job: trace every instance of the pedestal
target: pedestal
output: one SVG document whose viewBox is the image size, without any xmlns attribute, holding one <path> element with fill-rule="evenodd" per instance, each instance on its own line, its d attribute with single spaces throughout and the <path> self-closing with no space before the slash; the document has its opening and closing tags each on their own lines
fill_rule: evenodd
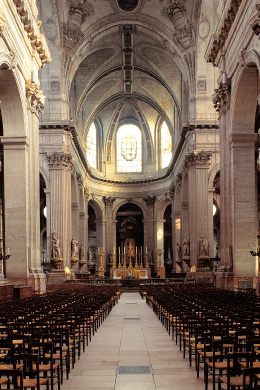
<svg viewBox="0 0 260 390">
<path fill-rule="evenodd" d="M 63 258 L 52 258 L 51 260 L 52 266 L 56 269 L 60 269 L 61 267 L 62 261 L 63 263 Z"/>
</svg>

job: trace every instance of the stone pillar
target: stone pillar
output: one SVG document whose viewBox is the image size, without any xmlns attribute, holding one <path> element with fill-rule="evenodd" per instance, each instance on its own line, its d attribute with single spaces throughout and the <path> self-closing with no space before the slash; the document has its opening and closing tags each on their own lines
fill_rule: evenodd
<svg viewBox="0 0 260 390">
<path fill-rule="evenodd" d="M 155 267 L 157 271 L 158 269 L 158 261 L 159 257 L 157 253 L 158 249 L 161 249 L 162 251 L 161 258 L 161 262 L 160 267 L 163 268 L 164 268 L 164 225 L 165 219 L 161 219 L 160 221 L 159 219 L 154 221 L 155 222 L 156 238 L 155 257 L 156 261 L 155 262 Z"/>
<path fill-rule="evenodd" d="M 156 228 L 154 224 L 154 205 L 156 200 L 156 196 L 152 197 L 149 196 L 143 199 L 145 201 L 147 208 L 147 218 L 145 222 L 144 220 L 144 253 L 145 255 L 146 248 L 153 251 L 153 257 L 156 264 L 156 249 L 154 237 L 155 237 L 155 230 Z M 144 266 L 146 260 L 144 256 Z"/>
<path fill-rule="evenodd" d="M 34 280 L 34 289 L 40 292 L 45 290 L 45 277 L 42 271 L 41 266 L 40 227 L 40 216 L 39 212 L 40 208 L 39 195 L 39 114 L 44 105 L 44 97 L 37 83 L 32 83 L 28 79 L 25 86 L 26 91 L 27 117 L 24 119 L 27 127 L 23 132 L 27 135 L 17 136 L 17 129 L 13 129 L 13 134 L 7 134 L 4 129 L 5 136 L 1 137 L 1 141 L 4 149 L 4 173 L 5 221 L 5 247 L 10 249 L 11 257 L 6 262 L 7 278 L 25 278 L 32 277 Z M 23 129 L 24 123 L 20 123 L 19 125 Z M 14 161 L 18 162 L 14 170 Z"/>
<path fill-rule="evenodd" d="M 180 273 L 182 270 L 182 258 L 181 249 L 180 249 L 182 245 L 181 232 L 181 224 L 180 203 L 180 188 L 176 186 L 175 190 L 172 194 L 172 216 L 173 238 L 173 268 L 172 272 L 175 272 Z"/>
<path fill-rule="evenodd" d="M 230 141 L 231 165 L 233 172 L 230 183 L 231 207 L 232 212 L 230 216 L 232 231 L 232 242 L 233 268 L 234 276 L 252 277 L 256 276 L 256 259 L 250 255 L 249 251 L 254 249 L 256 245 L 256 234 L 258 226 L 257 216 L 258 210 L 257 206 L 256 191 L 255 162 L 255 145 L 257 138 L 257 134 L 232 134 Z"/>
<path fill-rule="evenodd" d="M 106 271 L 108 267 L 107 265 L 108 257 L 108 253 L 109 255 L 110 251 L 114 254 L 115 243 L 114 232 L 114 227 L 112 211 L 113 209 L 113 204 L 116 199 L 111 197 L 109 197 L 103 196 L 103 201 L 105 205 L 106 221 L 106 240 L 105 238 L 106 246 L 106 250 L 103 259 L 103 265 Z"/>
<path fill-rule="evenodd" d="M 213 237 L 209 237 L 209 232 L 208 227 L 209 223 L 208 206 L 208 181 L 209 161 L 212 153 L 210 152 L 201 151 L 196 153 L 195 152 L 189 153 L 186 157 L 184 166 L 188 173 L 188 188 L 189 210 L 189 219 L 190 241 L 190 267 L 194 265 L 198 266 L 198 260 L 200 253 L 199 243 L 202 235 L 208 240 L 212 246 L 213 241 Z M 211 214 L 210 218 L 212 218 Z"/>
<path fill-rule="evenodd" d="M 73 164 L 73 160 L 71 155 L 67 153 L 60 153 L 55 152 L 51 155 L 48 155 L 50 174 L 50 190 L 51 188 L 50 201 L 51 211 L 50 232 L 56 232 L 60 242 L 61 256 L 63 259 L 62 269 L 66 266 L 71 267 L 70 263 L 71 249 L 71 175 L 71 171 Z"/>
<path fill-rule="evenodd" d="M 220 140 L 220 181 L 221 197 L 220 218 L 221 222 L 220 237 L 220 244 L 219 253 L 221 260 L 219 266 L 219 270 L 230 270 L 232 267 L 232 258 L 233 258 L 231 241 L 232 243 L 231 220 L 230 216 L 231 214 L 231 196 L 230 192 L 231 170 L 231 162 L 229 152 L 229 131 L 230 115 L 231 87 L 229 83 L 224 84 L 220 83 L 220 87 L 216 91 L 216 93 L 213 98 L 213 104 L 219 114 Z"/>
<path fill-rule="evenodd" d="M 29 220 L 30 222 L 29 211 L 30 205 L 28 191 L 29 174 L 28 173 L 28 144 L 29 142 L 27 137 L 9 137 L 5 136 L 0 138 L 4 148 L 4 175 L 5 181 L 4 185 L 5 207 L 5 242 L 6 248 L 10 248 L 11 257 L 6 262 L 6 271 L 8 278 L 28 278 L 29 274 L 29 250 L 30 246 L 29 233 Z M 14 170 L 14 161 L 20 161 L 16 165 Z"/>
</svg>

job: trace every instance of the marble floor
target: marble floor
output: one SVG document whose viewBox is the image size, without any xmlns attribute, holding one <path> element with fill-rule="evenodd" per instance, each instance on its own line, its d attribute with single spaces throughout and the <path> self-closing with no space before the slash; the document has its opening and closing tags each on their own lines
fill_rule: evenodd
<svg viewBox="0 0 260 390">
<path fill-rule="evenodd" d="M 71 389 L 108 390 L 204 390 L 203 379 L 197 379 L 194 365 L 190 369 L 188 359 L 183 359 L 182 354 L 158 319 L 138 293 L 123 293 L 118 303 L 96 333 L 85 352 L 81 354 L 80 359 L 76 361 L 75 368 L 71 371 L 69 379 L 64 381 L 61 390 Z M 148 373 L 128 373 L 137 370 L 148 370 Z"/>
</svg>

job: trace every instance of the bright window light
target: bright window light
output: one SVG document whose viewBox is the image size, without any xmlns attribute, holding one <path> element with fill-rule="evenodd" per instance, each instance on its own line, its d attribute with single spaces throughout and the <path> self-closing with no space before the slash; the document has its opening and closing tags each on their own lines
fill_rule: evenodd
<svg viewBox="0 0 260 390">
<path fill-rule="evenodd" d="M 164 121 L 161 127 L 161 167 L 162 169 L 167 167 L 170 163 L 172 156 L 172 138 L 168 127 L 165 121 Z"/>
<path fill-rule="evenodd" d="M 87 149 L 87 159 L 90 166 L 91 167 L 95 169 L 97 169 L 97 134 L 96 127 L 94 123 L 92 123 L 90 127 L 88 132 L 86 145 Z"/>
<path fill-rule="evenodd" d="M 140 129 L 134 125 L 123 125 L 118 129 L 117 134 L 117 172 L 142 172 L 142 137 Z"/>
</svg>

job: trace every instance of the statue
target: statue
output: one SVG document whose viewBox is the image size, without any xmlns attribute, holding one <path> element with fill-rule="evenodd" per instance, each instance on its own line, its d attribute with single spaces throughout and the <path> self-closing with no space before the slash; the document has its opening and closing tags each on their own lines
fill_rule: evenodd
<svg viewBox="0 0 260 390">
<path fill-rule="evenodd" d="M 80 260 L 84 260 L 85 254 L 85 250 L 83 245 L 81 244 L 79 251 L 79 258 Z"/>
<path fill-rule="evenodd" d="M 108 255 L 108 262 L 109 264 L 113 264 L 113 255 L 111 250 Z"/>
<path fill-rule="evenodd" d="M 148 263 L 149 265 L 153 265 L 153 256 L 152 252 L 154 252 L 152 250 L 148 250 L 147 252 L 148 256 Z"/>
<path fill-rule="evenodd" d="M 89 264 L 92 264 L 93 254 L 91 249 L 89 247 L 88 252 L 88 260 Z"/>
<path fill-rule="evenodd" d="M 58 237 L 56 232 L 54 231 L 53 230 L 52 237 L 52 250 L 53 258 L 60 258 L 60 246 Z"/>
<path fill-rule="evenodd" d="M 76 256 L 78 253 L 78 243 L 76 239 L 74 238 L 76 237 L 72 237 L 71 246 L 71 258 L 76 258 Z"/>
<path fill-rule="evenodd" d="M 208 257 L 208 252 L 209 254 L 208 247 L 208 240 L 203 236 L 205 235 L 202 235 L 200 241 L 200 256 L 203 257 Z"/>
<path fill-rule="evenodd" d="M 183 257 L 187 257 L 190 256 L 190 245 L 189 241 L 185 238 L 183 238 Z"/>
<path fill-rule="evenodd" d="M 167 256 L 168 254 L 167 264 L 170 265 L 172 264 L 172 256 L 171 249 L 169 246 L 168 249 Z"/>
<path fill-rule="evenodd" d="M 181 260 L 181 247 L 179 243 L 177 243 L 176 246 L 176 258 L 177 262 L 179 260 Z"/>
</svg>

